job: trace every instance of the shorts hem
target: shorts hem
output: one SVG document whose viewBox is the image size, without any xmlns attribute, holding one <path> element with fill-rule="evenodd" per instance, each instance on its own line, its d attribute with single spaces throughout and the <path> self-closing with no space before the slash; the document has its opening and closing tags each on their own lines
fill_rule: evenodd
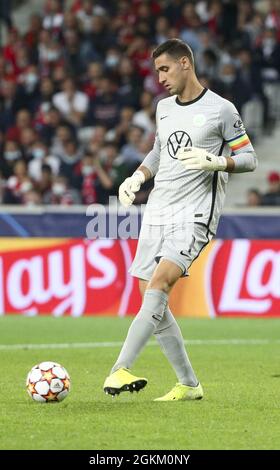
<svg viewBox="0 0 280 470">
<path fill-rule="evenodd" d="M 148 281 L 152 278 L 151 277 L 147 277 L 147 275 L 142 272 L 137 270 L 137 269 L 133 270 L 129 270 L 130 275 L 133 277 L 147 281 Z"/>
<path fill-rule="evenodd" d="M 158 257 L 157 256 L 158 260 L 157 262 L 159 262 L 162 258 L 172 262 L 178 266 L 182 271 L 182 275 L 179 277 L 188 277 L 189 275 L 188 270 L 184 264 L 174 258 L 173 258 L 169 256 L 162 255 Z"/>
</svg>

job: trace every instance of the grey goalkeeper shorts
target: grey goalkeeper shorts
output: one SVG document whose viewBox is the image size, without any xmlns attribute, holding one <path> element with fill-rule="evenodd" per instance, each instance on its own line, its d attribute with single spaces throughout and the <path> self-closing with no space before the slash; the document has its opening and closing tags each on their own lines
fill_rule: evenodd
<svg viewBox="0 0 280 470">
<path fill-rule="evenodd" d="M 135 256 L 134 260 L 129 270 L 130 274 L 135 277 L 145 280 L 150 280 L 157 265 L 161 258 L 171 261 L 180 267 L 182 271 L 182 277 L 188 276 L 188 270 L 193 261 L 198 257 L 200 253 L 213 237 L 213 233 L 210 233 L 206 225 L 198 223 L 191 223 L 186 225 L 180 225 L 176 224 L 168 225 L 154 225 L 142 224 Z"/>
</svg>

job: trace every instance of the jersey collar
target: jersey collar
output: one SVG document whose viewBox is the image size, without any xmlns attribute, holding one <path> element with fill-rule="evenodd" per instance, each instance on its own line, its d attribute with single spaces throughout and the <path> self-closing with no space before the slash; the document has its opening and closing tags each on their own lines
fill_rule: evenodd
<svg viewBox="0 0 280 470">
<path fill-rule="evenodd" d="M 206 88 L 204 88 L 202 92 L 194 99 L 190 101 L 185 102 L 181 102 L 178 97 L 177 95 L 176 99 L 176 103 L 181 106 L 187 106 L 192 104 L 196 102 L 202 98 L 204 96 L 208 89 Z"/>
</svg>

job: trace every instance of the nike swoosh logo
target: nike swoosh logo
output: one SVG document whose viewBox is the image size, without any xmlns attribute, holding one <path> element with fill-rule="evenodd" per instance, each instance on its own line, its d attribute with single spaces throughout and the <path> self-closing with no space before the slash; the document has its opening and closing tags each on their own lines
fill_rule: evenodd
<svg viewBox="0 0 280 470">
<path fill-rule="evenodd" d="M 180 250 L 180 254 L 187 257 L 189 256 L 189 253 L 187 253 L 182 250 L 181 252 Z"/>
<path fill-rule="evenodd" d="M 158 321 L 161 321 L 161 317 L 158 318 L 156 315 L 152 315 L 152 319 L 153 318 Z"/>
<path fill-rule="evenodd" d="M 168 117 L 168 115 L 160 117 L 160 120 L 164 119 Z"/>
<path fill-rule="evenodd" d="M 188 251 L 189 252 L 180 251 L 180 254 L 187 257 L 190 255 L 195 242 L 195 238 L 193 234 L 192 237 L 192 241 L 190 245 L 190 247 Z"/>
</svg>

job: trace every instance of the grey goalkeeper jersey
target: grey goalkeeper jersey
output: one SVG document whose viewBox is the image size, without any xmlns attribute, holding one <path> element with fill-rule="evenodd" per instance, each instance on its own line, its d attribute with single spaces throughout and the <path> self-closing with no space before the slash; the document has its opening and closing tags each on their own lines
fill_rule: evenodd
<svg viewBox="0 0 280 470">
<path fill-rule="evenodd" d="M 204 149 L 218 156 L 223 155 L 237 157 L 241 156 L 254 159 L 254 151 L 238 112 L 233 104 L 208 89 L 204 89 L 202 93 L 195 100 L 181 104 L 176 95 L 166 98 L 158 103 L 156 116 L 157 126 L 157 132 L 153 149 L 144 160 L 142 164 L 148 168 L 155 177 L 154 188 L 150 194 L 146 207 L 143 219 L 143 223 L 162 225 L 173 223 L 183 223 L 187 221 L 199 222 L 205 224 L 211 232 L 215 234 L 225 195 L 225 188 L 229 175 L 223 171 L 215 172 L 192 170 L 186 170 L 176 156 L 180 147 L 192 146 Z"/>
</svg>

